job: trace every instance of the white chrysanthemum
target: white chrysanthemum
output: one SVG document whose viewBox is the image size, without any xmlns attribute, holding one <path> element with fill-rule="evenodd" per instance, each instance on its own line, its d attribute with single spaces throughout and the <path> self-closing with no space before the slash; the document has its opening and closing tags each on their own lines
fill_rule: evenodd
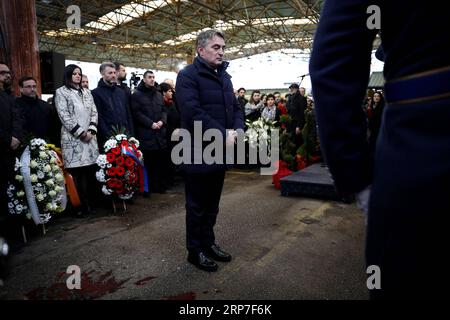
<svg viewBox="0 0 450 320">
<path fill-rule="evenodd" d="M 44 166 L 43 171 L 46 173 L 50 172 L 52 169 L 52 167 L 48 164 Z"/>
<path fill-rule="evenodd" d="M 45 151 L 40 151 L 39 154 L 39 158 L 42 159 L 47 159 L 48 157 L 47 153 L 43 152 Z"/>
<path fill-rule="evenodd" d="M 48 180 L 44 183 L 49 187 L 53 187 L 55 184 L 53 180 L 51 179 Z"/>
<path fill-rule="evenodd" d="M 137 138 L 131 137 L 129 140 L 130 143 L 135 145 L 137 149 L 138 148 L 139 148 L 140 143 L 139 140 L 135 139 Z"/>
<path fill-rule="evenodd" d="M 36 183 L 38 180 L 38 176 L 36 174 L 32 174 L 30 177 L 31 182 Z"/>
<path fill-rule="evenodd" d="M 20 198 L 25 196 L 25 192 L 21 191 L 20 191 L 16 194 L 17 196 L 18 197 Z"/>
<path fill-rule="evenodd" d="M 16 175 L 15 178 L 17 181 L 22 182 L 23 180 L 23 176 L 19 175 Z"/>
<path fill-rule="evenodd" d="M 105 195 L 110 195 L 112 194 L 112 190 L 109 189 L 105 186 L 103 186 L 102 191 Z"/>
<path fill-rule="evenodd" d="M 131 194 L 119 195 L 117 196 L 122 200 L 128 200 L 132 198 L 133 197 L 133 193 L 129 193 Z"/>
<path fill-rule="evenodd" d="M 117 145 L 117 141 L 114 139 L 110 139 L 106 141 L 104 145 L 105 152 L 107 152 L 111 149 L 116 147 Z"/>
<path fill-rule="evenodd" d="M 60 182 L 64 181 L 64 176 L 61 174 L 59 173 L 55 175 L 55 177 L 56 181 Z"/>
<path fill-rule="evenodd" d="M 49 223 L 47 222 L 51 219 L 51 215 L 49 214 L 41 214 L 40 217 L 41 222 L 44 224 Z"/>
<path fill-rule="evenodd" d="M 46 176 L 45 175 L 42 171 L 38 171 L 37 174 L 38 179 L 42 179 Z"/>
<path fill-rule="evenodd" d="M 15 165 L 14 170 L 17 171 L 18 171 L 21 166 L 22 166 L 18 158 L 15 158 Z"/>
<path fill-rule="evenodd" d="M 30 167 L 34 169 L 34 168 L 38 167 L 38 163 L 34 160 L 33 159 L 30 163 Z"/>
<path fill-rule="evenodd" d="M 97 165 L 101 167 L 101 168 L 105 168 L 105 167 L 108 162 L 107 160 L 107 156 L 105 155 L 99 155 L 96 161 Z"/>
<path fill-rule="evenodd" d="M 36 197 L 36 199 L 40 202 L 42 202 L 44 199 L 45 198 L 43 194 L 38 194 Z"/>
<path fill-rule="evenodd" d="M 106 182 L 105 178 L 105 174 L 104 170 L 100 170 L 96 172 L 96 177 L 98 181 L 104 183 L 102 182 Z"/>
<path fill-rule="evenodd" d="M 127 136 L 123 134 L 120 134 L 115 136 L 116 140 L 120 141 L 125 140 L 127 140 Z"/>
</svg>

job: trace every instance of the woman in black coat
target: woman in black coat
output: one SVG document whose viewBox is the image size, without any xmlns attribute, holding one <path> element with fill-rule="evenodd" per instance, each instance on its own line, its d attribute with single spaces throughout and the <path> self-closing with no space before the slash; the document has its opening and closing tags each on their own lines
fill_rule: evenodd
<svg viewBox="0 0 450 320">
<path fill-rule="evenodd" d="M 181 127 L 181 120 L 180 113 L 178 109 L 177 105 L 173 98 L 174 90 L 172 86 L 166 83 L 161 83 L 160 88 L 163 98 L 164 106 L 167 111 L 167 119 L 166 136 L 168 149 L 167 150 L 167 157 L 166 161 L 167 169 L 166 185 L 170 187 L 174 185 L 174 178 L 176 170 L 176 166 L 171 159 L 171 154 L 173 147 L 178 143 L 175 141 L 171 141 L 172 134 Z"/>
<path fill-rule="evenodd" d="M 374 155 L 376 146 L 376 142 L 379 132 L 381 125 L 382 120 L 382 116 L 385 104 L 384 98 L 381 92 L 375 92 L 373 97 L 372 108 L 372 115 L 369 119 L 368 126 L 370 134 L 369 137 L 369 144 L 370 150 Z"/>
</svg>

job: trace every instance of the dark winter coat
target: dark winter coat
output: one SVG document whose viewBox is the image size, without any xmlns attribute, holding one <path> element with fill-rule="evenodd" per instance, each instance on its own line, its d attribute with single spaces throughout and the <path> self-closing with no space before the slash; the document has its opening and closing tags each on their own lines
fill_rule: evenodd
<svg viewBox="0 0 450 320">
<path fill-rule="evenodd" d="M 0 91 L 0 167 L 3 169 L 2 180 L 8 176 L 13 172 L 14 164 L 14 153 L 11 149 L 11 140 L 13 136 L 23 142 L 23 129 L 24 121 L 19 110 L 16 106 L 12 97 Z"/>
<path fill-rule="evenodd" d="M 295 128 L 299 128 L 302 129 L 305 123 L 305 112 L 307 105 L 306 97 L 302 96 L 298 91 L 296 93 L 290 96 L 288 101 L 287 108 L 288 112 L 292 119 L 290 131 L 295 131 Z"/>
<path fill-rule="evenodd" d="M 129 100 L 131 99 L 131 90 L 127 85 L 125 82 L 120 82 L 120 84 L 116 85 L 120 88 L 125 92 Z"/>
<path fill-rule="evenodd" d="M 248 102 L 248 101 L 245 97 L 241 97 L 239 96 L 238 95 L 237 100 L 240 106 L 241 110 L 243 114 L 244 119 L 245 117 L 245 106 Z"/>
<path fill-rule="evenodd" d="M 55 107 L 40 99 L 23 96 L 16 99 L 16 104 L 25 122 L 24 127 L 24 133 L 27 138 L 40 138 L 45 140 L 49 143 L 52 143 L 59 146 L 61 142 L 61 124 Z"/>
<path fill-rule="evenodd" d="M 112 134 L 113 127 L 118 127 L 127 128 L 129 135 L 134 135 L 134 130 L 131 112 L 129 106 L 129 101 L 125 91 L 115 85 L 111 86 L 107 85 L 101 78 L 96 89 L 92 90 L 92 94 L 98 113 L 98 129 L 97 136 L 99 144 L 103 144 Z"/>
<path fill-rule="evenodd" d="M 176 87 L 177 99 L 181 113 L 181 127 L 190 131 L 192 140 L 194 133 L 194 121 L 200 121 L 202 124 L 202 131 L 204 132 L 209 129 L 219 129 L 225 142 L 226 136 L 226 129 L 244 129 L 243 115 L 234 93 L 230 75 L 225 71 L 228 66 L 228 62 L 223 62 L 216 72 L 200 57 L 196 57 L 193 63 L 180 71 L 177 78 Z M 202 164 L 184 164 L 183 167 L 186 172 L 190 173 L 201 172 L 206 173 L 220 170 L 224 170 L 228 167 L 224 164 L 207 164 L 202 160 Z M 191 144 L 192 155 L 201 152 L 207 144 L 203 144 L 202 150 L 195 150 L 193 140 Z"/>
<path fill-rule="evenodd" d="M 132 95 L 131 102 L 132 100 L 131 108 L 133 117 L 135 124 L 135 136 L 140 142 L 141 150 L 157 150 L 166 148 L 167 144 L 166 138 L 167 110 L 163 103 L 163 98 L 156 86 L 152 87 L 147 87 L 142 80 L 135 92 Z M 164 122 L 162 129 L 152 129 L 152 124 L 160 121 Z"/>
<path fill-rule="evenodd" d="M 164 104 L 167 111 L 167 124 L 166 133 L 168 143 L 171 139 L 171 136 L 174 130 L 181 127 L 181 118 L 180 113 L 177 106 L 172 99 L 169 103 L 169 101 L 164 101 Z"/>
</svg>

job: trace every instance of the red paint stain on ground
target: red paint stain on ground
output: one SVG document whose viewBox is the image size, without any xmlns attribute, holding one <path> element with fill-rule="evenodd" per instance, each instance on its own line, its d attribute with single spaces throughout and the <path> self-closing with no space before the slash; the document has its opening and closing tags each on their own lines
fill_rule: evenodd
<svg viewBox="0 0 450 320">
<path fill-rule="evenodd" d="M 155 277 L 150 276 L 148 277 L 147 277 L 136 282 L 134 283 L 139 286 L 141 285 L 143 285 L 147 282 L 151 280 L 157 278 Z"/>
<path fill-rule="evenodd" d="M 196 294 L 193 292 L 187 292 L 189 293 L 180 294 L 182 295 L 172 296 L 164 297 L 163 300 L 195 300 L 196 298 Z"/>
<path fill-rule="evenodd" d="M 112 293 L 122 288 L 122 285 L 131 279 L 131 278 L 119 281 L 116 280 L 111 271 L 102 274 L 93 270 L 81 273 L 81 290 L 74 289 L 70 291 L 67 287 L 66 280 L 71 275 L 64 273 L 57 273 L 57 281 L 49 287 L 40 287 L 29 292 L 24 295 L 25 299 L 30 300 L 91 300 L 100 298 L 109 293 Z"/>
</svg>

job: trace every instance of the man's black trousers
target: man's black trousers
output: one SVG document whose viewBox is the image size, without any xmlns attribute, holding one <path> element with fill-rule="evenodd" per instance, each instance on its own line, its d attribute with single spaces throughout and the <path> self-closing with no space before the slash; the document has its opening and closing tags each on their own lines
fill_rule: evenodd
<svg viewBox="0 0 450 320">
<path fill-rule="evenodd" d="M 204 248 L 209 247 L 215 243 L 215 237 L 213 229 L 216 222 L 217 215 L 219 211 L 219 204 L 225 176 L 225 171 L 211 172 L 213 173 L 198 174 L 187 173 L 185 177 L 186 211 L 186 227 L 187 247 L 188 251 L 199 252 Z"/>
</svg>

